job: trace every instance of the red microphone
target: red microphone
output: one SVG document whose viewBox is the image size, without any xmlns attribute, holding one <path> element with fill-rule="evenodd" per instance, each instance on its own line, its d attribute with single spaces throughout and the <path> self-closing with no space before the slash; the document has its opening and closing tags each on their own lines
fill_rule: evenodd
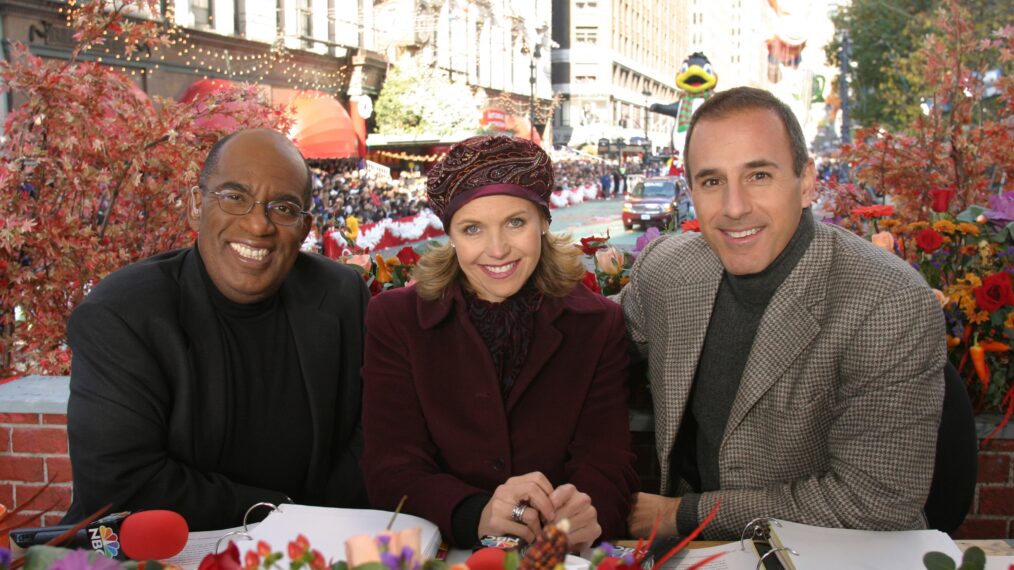
<svg viewBox="0 0 1014 570">
<path fill-rule="evenodd" d="M 165 510 L 150 510 L 136 513 L 126 518 L 121 525 L 119 534 L 124 554 L 131 560 L 165 560 L 178 554 L 187 545 L 189 530 L 186 520 L 176 512 Z"/>
<path fill-rule="evenodd" d="M 184 518 L 177 513 L 165 510 L 149 510 L 132 514 L 125 512 L 112 514 L 97 520 L 79 530 L 59 546 L 88 549 L 100 552 L 110 558 L 140 560 L 162 560 L 170 558 L 182 551 L 188 540 L 189 528 Z M 76 525 L 65 525 L 52 527 L 16 529 L 10 531 L 10 541 L 21 548 L 44 544 L 64 533 Z"/>
</svg>

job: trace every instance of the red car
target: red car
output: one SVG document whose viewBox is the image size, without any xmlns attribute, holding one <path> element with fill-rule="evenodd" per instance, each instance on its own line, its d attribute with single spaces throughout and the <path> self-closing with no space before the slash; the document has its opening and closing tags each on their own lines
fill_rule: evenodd
<svg viewBox="0 0 1014 570">
<path fill-rule="evenodd" d="M 684 178 L 673 176 L 648 178 L 634 185 L 625 197 L 622 216 L 624 227 L 629 230 L 636 224 L 646 227 L 652 224 L 662 229 L 672 225 L 677 225 L 685 220 L 695 218 L 695 213 L 689 197 L 689 193 Z"/>
</svg>

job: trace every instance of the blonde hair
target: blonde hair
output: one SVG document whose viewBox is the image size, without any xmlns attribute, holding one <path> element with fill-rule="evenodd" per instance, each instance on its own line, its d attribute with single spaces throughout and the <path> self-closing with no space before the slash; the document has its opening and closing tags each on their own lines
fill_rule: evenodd
<svg viewBox="0 0 1014 570">
<path fill-rule="evenodd" d="M 564 297 L 584 278 L 585 269 L 580 257 L 582 252 L 573 244 L 569 234 L 558 235 L 548 231 L 541 238 L 541 257 L 532 276 L 535 287 L 544 294 L 555 297 Z M 454 249 L 449 242 L 433 247 L 421 256 L 412 273 L 418 295 L 425 300 L 439 300 L 455 280 L 462 278 L 463 274 Z"/>
</svg>

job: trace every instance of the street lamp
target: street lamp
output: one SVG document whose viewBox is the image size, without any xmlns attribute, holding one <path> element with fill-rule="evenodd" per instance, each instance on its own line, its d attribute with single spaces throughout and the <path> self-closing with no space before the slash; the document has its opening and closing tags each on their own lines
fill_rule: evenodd
<svg viewBox="0 0 1014 570">
<path fill-rule="evenodd" d="M 535 102 L 536 80 L 536 60 L 541 59 L 541 45 L 536 43 L 530 59 L 530 140 L 534 143 L 535 121 Z"/>
<path fill-rule="evenodd" d="M 650 140 L 648 133 L 648 125 L 649 99 L 653 93 L 649 90 L 646 89 L 642 91 L 642 95 L 645 97 L 644 116 L 644 128 L 645 142 L 648 146 L 649 151 L 649 155 L 651 147 Z"/>
</svg>

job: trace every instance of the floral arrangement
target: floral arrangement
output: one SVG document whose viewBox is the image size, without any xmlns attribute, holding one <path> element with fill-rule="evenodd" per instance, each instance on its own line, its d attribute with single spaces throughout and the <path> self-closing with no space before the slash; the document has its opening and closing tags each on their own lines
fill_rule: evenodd
<svg viewBox="0 0 1014 570">
<path fill-rule="evenodd" d="M 906 259 L 918 270 L 937 294 L 947 319 L 949 357 L 958 370 L 969 382 L 970 393 L 978 410 L 999 410 L 1005 413 L 1004 424 L 1014 413 L 1014 372 L 1010 347 L 1014 334 L 1014 290 L 1012 286 L 1014 271 L 1014 191 L 994 196 L 990 200 L 991 208 L 973 206 L 955 216 L 948 212 L 954 190 L 943 188 L 932 191 L 932 214 L 929 219 L 903 223 L 891 205 L 873 205 L 854 207 L 851 212 L 852 221 L 873 243 Z"/>
<path fill-rule="evenodd" d="M 403 287 L 411 284 L 411 271 L 420 258 L 419 252 L 409 246 L 405 246 L 393 257 L 385 258 L 379 254 L 371 255 L 368 250 L 356 245 L 356 240 L 359 234 L 359 221 L 355 216 L 350 216 L 345 219 L 345 228 L 340 233 L 347 243 L 337 260 L 355 269 L 363 276 L 369 288 L 371 295 L 375 296 L 381 292 L 393 288 Z"/>
</svg>

